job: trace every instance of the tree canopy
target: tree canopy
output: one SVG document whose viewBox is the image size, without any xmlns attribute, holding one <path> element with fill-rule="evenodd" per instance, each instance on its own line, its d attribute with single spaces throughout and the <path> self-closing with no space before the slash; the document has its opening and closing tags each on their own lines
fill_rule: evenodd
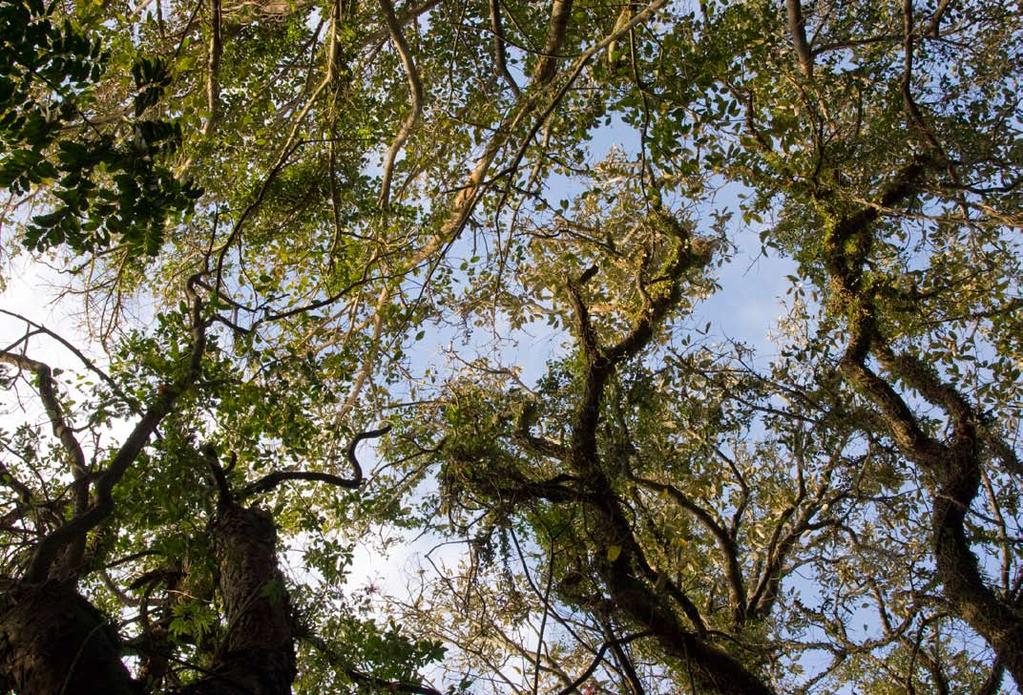
<svg viewBox="0 0 1023 695">
<path fill-rule="evenodd" d="M 981 0 L 904 0 L 900 3 L 529 0 L 113 0 L 98 2 L 1 0 L 0 18 L 0 175 L 4 258 L 27 253 L 62 272 L 61 302 L 81 311 L 81 331 L 68 336 L 8 306 L 0 373 L 6 393 L 0 431 L 0 689 L 16 693 L 667 693 L 1002 693 L 1023 687 L 1023 431 L 1023 103 L 1023 13 L 1016 4 Z M 384 588 L 347 581 L 368 547 L 372 562 L 431 546 L 418 568 L 394 572 Z M 785 275 L 781 309 L 732 266 L 753 255 Z M 777 314 L 770 335 L 735 336 L 723 327 L 739 306 Z M 78 366 L 60 371 L 40 355 L 58 349 Z"/>
</svg>

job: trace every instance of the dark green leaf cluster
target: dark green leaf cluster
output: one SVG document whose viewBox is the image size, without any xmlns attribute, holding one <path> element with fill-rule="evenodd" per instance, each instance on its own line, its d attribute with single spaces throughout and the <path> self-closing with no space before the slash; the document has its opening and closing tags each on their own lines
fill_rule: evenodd
<svg viewBox="0 0 1023 695">
<path fill-rule="evenodd" d="M 61 25 L 40 0 L 27 0 L 23 3 L 6 3 L 0 10 L 0 31 L 5 37 L 0 55 L 0 163 L 0 186 L 20 196 L 39 184 L 50 183 L 50 211 L 33 217 L 26 227 L 25 246 L 39 250 L 66 243 L 76 253 L 107 247 L 117 238 L 136 252 L 154 255 L 161 245 L 168 216 L 190 210 L 201 191 L 190 183 L 179 179 L 158 160 L 179 148 L 182 134 L 177 122 L 141 119 L 145 111 L 158 102 L 171 79 L 165 62 L 143 58 L 132 67 L 137 91 L 134 101 L 134 118 L 112 131 L 101 129 L 87 113 L 91 90 L 103 75 L 109 56 L 99 41 L 65 20 Z"/>
</svg>

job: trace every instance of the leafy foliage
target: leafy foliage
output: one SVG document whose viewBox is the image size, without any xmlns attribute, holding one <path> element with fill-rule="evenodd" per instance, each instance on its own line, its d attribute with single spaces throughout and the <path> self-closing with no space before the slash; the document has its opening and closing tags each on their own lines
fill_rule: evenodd
<svg viewBox="0 0 1023 695">
<path fill-rule="evenodd" d="M 168 216 L 189 211 L 201 192 L 191 184 L 180 180 L 158 162 L 180 146 L 181 128 L 176 122 L 141 118 L 160 99 L 171 78 L 164 62 L 143 57 L 132 68 L 135 86 L 133 118 L 116 130 L 94 124 L 94 92 L 111 57 L 100 41 L 67 19 L 59 22 L 41 0 L 5 3 L 0 10 L 0 28 L 6 36 L 0 66 L 0 142 L 6 152 L 0 162 L 0 186 L 20 196 L 45 183 L 54 201 L 52 211 L 33 216 L 24 236 L 24 244 L 37 250 L 64 244 L 78 253 L 103 249 L 116 239 L 138 252 L 154 256 L 162 243 Z"/>
<path fill-rule="evenodd" d="M 33 357 L 55 334 L 30 321 L 1 354 L 17 420 L 3 432 L 1 575 L 22 606 L 69 605 L 80 620 L 61 634 L 100 634 L 87 659 L 48 668 L 87 681 L 84 663 L 102 665 L 107 691 L 213 693 L 215 678 L 260 678 L 259 692 L 541 692 L 564 693 L 995 692 L 1023 678 L 1020 474 L 1021 356 L 1021 17 L 990 0 L 867 6 L 804 2 L 596 3 L 589 0 L 394 3 L 115 1 L 96 6 L 4 4 L 0 178 L 25 222 L 17 238 L 34 249 L 63 248 L 103 357 L 93 360 L 84 340 L 61 343 L 83 367 L 78 382 Z M 2 645 L 22 615 L 14 601 L 0 607 L 0 686 L 23 673 Z M 56 600 L 40 586 L 67 587 Z"/>
</svg>

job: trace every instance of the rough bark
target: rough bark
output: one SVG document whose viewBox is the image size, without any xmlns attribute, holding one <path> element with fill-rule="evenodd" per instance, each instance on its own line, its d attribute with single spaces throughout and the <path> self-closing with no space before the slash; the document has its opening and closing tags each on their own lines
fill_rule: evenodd
<svg viewBox="0 0 1023 695">
<path fill-rule="evenodd" d="M 289 695 L 296 671 L 288 596 L 275 554 L 276 531 L 270 515 L 229 502 L 221 505 L 211 528 L 220 575 L 219 584 L 228 626 L 210 669 L 200 680 L 176 691 L 182 695 Z M 145 689 L 132 678 L 121 660 L 122 652 L 116 633 L 99 612 L 69 584 L 51 581 L 40 585 L 20 584 L 7 593 L 0 604 L 0 683 L 22 695 L 140 695 Z"/>
<path fill-rule="evenodd" d="M 691 681 L 703 691 L 735 695 L 773 695 L 774 691 L 749 668 L 707 639 L 705 625 L 698 609 L 688 596 L 669 579 L 650 566 L 602 463 L 596 436 L 601 416 L 601 405 L 607 385 L 621 364 L 635 356 L 648 345 L 662 321 L 678 301 L 686 272 L 707 263 L 710 257 L 710 247 L 667 218 L 661 222 L 671 225 L 679 240 L 676 255 L 667 272 L 669 287 L 647 303 L 639 319 L 619 342 L 606 348 L 601 346 L 581 293 L 581 287 L 597 270 L 592 267 L 577 281 L 568 285 L 577 324 L 575 330 L 586 365 L 581 396 L 572 421 L 572 437 L 565 461 L 577 479 L 584 481 L 588 512 L 593 515 L 594 547 L 598 548 L 595 569 L 607 587 L 614 607 L 655 638 L 664 652 L 681 663 Z M 616 555 L 602 555 L 603 551 L 612 547 L 619 549 Z M 685 625 L 680 612 L 692 626 Z"/>
<path fill-rule="evenodd" d="M 203 679 L 178 692 L 182 695 L 285 695 L 290 693 L 296 670 L 289 602 L 283 576 L 277 564 L 275 549 L 276 530 L 270 515 L 260 510 L 247 508 L 226 500 L 221 504 L 211 528 L 219 567 L 219 585 L 227 621 L 227 632 L 218 650 L 213 667 Z"/>
<path fill-rule="evenodd" d="M 120 647 L 116 633 L 99 612 L 66 583 L 49 582 L 37 586 L 24 585 L 16 587 L 4 597 L 0 614 L 0 683 L 5 682 L 20 695 L 137 695 L 141 691 L 120 659 Z"/>
<path fill-rule="evenodd" d="M 599 504 L 609 530 L 619 526 L 616 540 L 626 544 L 626 549 L 612 562 L 598 562 L 597 570 L 608 587 L 615 606 L 635 623 L 651 633 L 665 653 L 681 663 L 693 682 L 703 691 L 734 695 L 774 695 L 774 691 L 738 660 L 682 623 L 664 592 L 660 592 L 640 577 L 643 561 L 637 544 L 629 529 L 627 537 L 621 537 L 627 530 L 627 523 L 621 510 L 613 511 L 614 504 Z"/>
<path fill-rule="evenodd" d="M 999 661 L 1010 674 L 1018 686 L 1023 685 L 1023 617 L 1016 607 L 1000 599 L 988 586 L 980 571 L 978 561 L 965 534 L 965 517 L 980 487 L 980 466 L 976 455 L 957 455 L 953 452 L 949 458 L 942 483 L 933 500 L 933 516 L 935 565 L 946 596 L 958 614 L 991 644 Z"/>
</svg>

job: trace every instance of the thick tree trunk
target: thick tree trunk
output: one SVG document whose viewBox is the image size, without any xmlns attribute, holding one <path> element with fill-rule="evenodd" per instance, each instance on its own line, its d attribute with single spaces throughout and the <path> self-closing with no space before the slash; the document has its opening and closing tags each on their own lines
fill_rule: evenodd
<svg viewBox="0 0 1023 695">
<path fill-rule="evenodd" d="M 261 510 L 244 508 L 232 502 L 221 503 L 212 530 L 220 573 L 219 583 L 227 621 L 227 632 L 219 648 L 210 674 L 180 691 L 181 695 L 286 695 L 290 693 L 296 670 L 289 602 L 283 577 L 277 565 L 275 548 L 276 530 L 271 517 Z"/>
<path fill-rule="evenodd" d="M 116 633 L 103 616 L 68 584 L 49 582 L 38 586 L 21 585 L 6 594 L 0 608 L 0 680 L 21 695 L 137 695 L 141 692 L 120 659 L 120 650 Z"/>
<path fill-rule="evenodd" d="M 227 623 L 226 633 L 218 649 L 212 666 L 206 676 L 178 691 L 182 695 L 289 695 L 296 671 L 288 596 L 275 556 L 276 529 L 269 514 L 228 502 L 221 505 L 211 529 L 220 572 L 219 582 Z M 17 585 L 0 601 L 0 685 L 23 695 L 140 695 L 144 688 L 130 676 L 122 661 L 117 635 L 101 614 L 70 585 L 51 581 L 41 585 Z"/>
<path fill-rule="evenodd" d="M 965 533 L 965 517 L 978 491 L 980 480 L 980 463 L 972 451 L 962 460 L 956 460 L 956 456 L 949 457 L 945 479 L 933 500 L 934 549 L 937 572 L 946 596 L 955 609 L 956 613 L 982 635 L 994 649 L 998 660 L 1011 675 L 1018 687 L 1023 687 L 1023 616 L 1016 606 L 998 597 L 987 585 Z"/>
</svg>

